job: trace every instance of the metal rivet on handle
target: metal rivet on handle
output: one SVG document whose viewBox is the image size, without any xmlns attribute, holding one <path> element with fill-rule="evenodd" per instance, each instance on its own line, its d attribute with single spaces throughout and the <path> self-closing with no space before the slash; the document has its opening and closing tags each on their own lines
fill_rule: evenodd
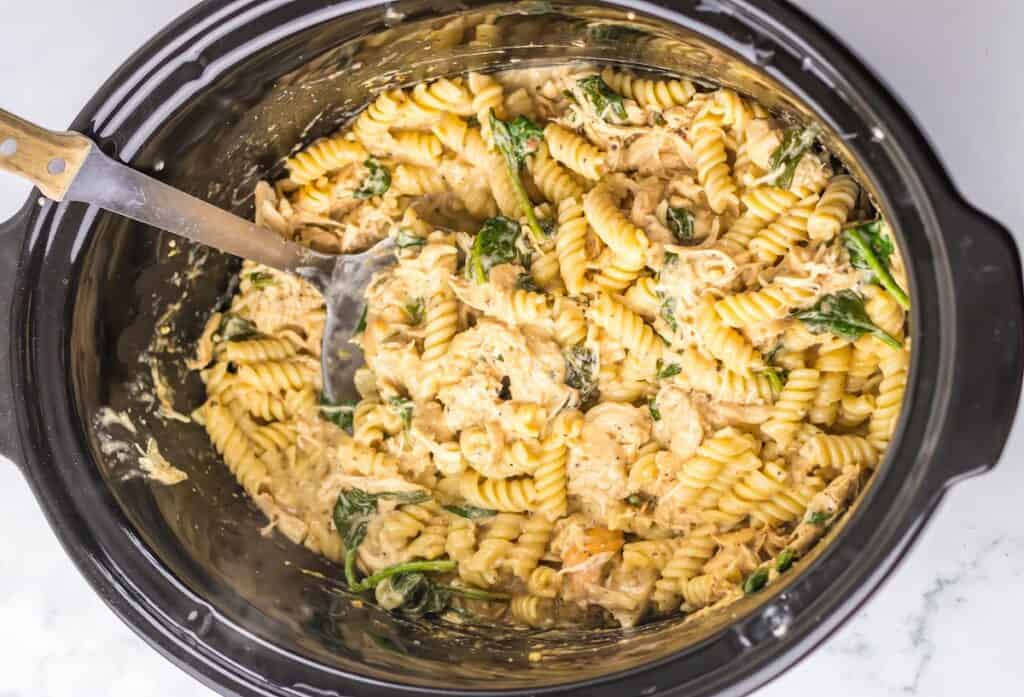
<svg viewBox="0 0 1024 697">
<path fill-rule="evenodd" d="M 18 151 L 18 142 L 13 138 L 8 138 L 1 143 L 0 144 L 0 156 L 7 157 L 13 156 Z"/>
<path fill-rule="evenodd" d="M 47 165 L 48 174 L 55 175 L 61 174 L 66 169 L 66 161 L 62 158 L 52 158 Z"/>
</svg>

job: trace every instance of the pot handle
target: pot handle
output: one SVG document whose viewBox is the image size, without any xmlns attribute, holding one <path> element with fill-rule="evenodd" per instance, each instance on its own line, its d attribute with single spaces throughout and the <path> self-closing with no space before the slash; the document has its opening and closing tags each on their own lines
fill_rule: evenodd
<svg viewBox="0 0 1024 697">
<path fill-rule="evenodd" d="M 956 350 L 954 367 L 952 404 L 937 451 L 946 483 L 990 469 L 999 459 L 1014 421 L 1020 395 L 1024 362 L 1024 292 L 1019 251 L 1010 233 L 999 223 L 965 203 L 950 201 L 942 227 L 951 232 L 950 261 L 952 267 L 956 308 Z"/>
<path fill-rule="evenodd" d="M 23 466 L 24 459 L 21 452 L 15 404 L 15 391 L 13 383 L 14 363 L 19 353 L 13 342 L 17 337 L 14 332 L 14 296 L 18 281 L 18 271 L 29 220 L 37 206 L 35 194 L 13 217 L 0 224 L 0 308 L 5 308 L 6 316 L 0 316 L 0 454 L 14 461 L 19 467 Z"/>
</svg>

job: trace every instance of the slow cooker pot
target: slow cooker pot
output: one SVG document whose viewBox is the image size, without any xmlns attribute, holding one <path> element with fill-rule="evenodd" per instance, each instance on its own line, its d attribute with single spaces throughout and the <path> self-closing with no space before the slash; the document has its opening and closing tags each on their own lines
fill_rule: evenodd
<svg viewBox="0 0 1024 697">
<path fill-rule="evenodd" d="M 104 85 L 71 126 L 95 139 L 107 153 L 242 215 L 251 215 L 251 190 L 258 179 L 278 176 L 291 146 L 331 132 L 383 88 L 468 70 L 582 59 L 705 77 L 748 94 L 798 119 L 819 119 L 828 145 L 863 182 L 898 233 L 912 288 L 912 372 L 901 423 L 888 456 L 855 507 L 784 581 L 699 622 L 665 620 L 630 630 L 514 631 L 402 621 L 340 592 L 337 567 L 275 536 L 258 534 L 265 522 L 244 497 L 197 424 L 179 422 L 154 399 L 153 366 L 181 415 L 201 403 L 203 385 L 182 364 L 209 308 L 225 296 L 239 262 L 87 206 L 32 200 L 0 230 L 0 301 L 10 312 L 0 334 L 0 450 L 19 464 L 61 541 L 87 579 L 120 617 L 164 655 L 221 693 L 245 695 L 551 694 L 578 695 L 743 695 L 797 662 L 855 612 L 899 562 L 951 482 L 995 464 L 1011 425 L 1021 384 L 1022 292 L 1018 254 L 1006 230 L 961 200 L 929 145 L 899 104 L 836 39 L 781 0 L 709 0 L 670 2 L 333 2 L 329 0 L 209 0 L 179 19 L 140 50 Z M 167 487 L 133 475 L 149 437 L 190 479 Z M 136 429 L 119 444 L 96 435 L 110 424 L 103 406 L 128 415 Z M 471 42 L 471 26 L 493 14 L 500 31 L 496 41 Z"/>
</svg>

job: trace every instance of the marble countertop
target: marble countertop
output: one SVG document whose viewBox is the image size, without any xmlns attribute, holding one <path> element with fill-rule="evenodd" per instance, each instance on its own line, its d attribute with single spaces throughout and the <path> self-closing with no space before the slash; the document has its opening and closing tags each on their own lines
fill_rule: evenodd
<svg viewBox="0 0 1024 697">
<path fill-rule="evenodd" d="M 859 614 L 804 662 L 756 693 L 756 697 L 879 697 L 904 694 L 938 697 L 1019 692 L 1024 669 L 1019 657 L 1018 631 L 1024 619 L 1024 522 L 1018 497 L 1024 489 L 1024 433 L 1019 418 L 999 466 L 989 474 L 960 484 L 951 491 L 904 563 Z M 966 198 L 1016 231 L 1018 243 L 1024 243 L 1024 200 L 1016 174 L 1024 156 L 1024 93 L 1018 88 L 1024 49 L 1019 33 L 1024 23 L 1024 4 L 1013 0 L 905 0 L 856 2 L 801 0 L 796 2 L 860 54 L 902 98 L 923 126 Z M 63 553 L 16 468 L 0 460 L 0 504 L 7 533 L 0 536 L 0 697 L 213 695 L 148 647 L 114 616 L 86 584 Z M 192 5 L 191 0 L 93 0 L 84 14 L 78 0 L 50 0 L 44 13 L 29 2 L 5 9 L 0 47 L 0 106 L 51 127 L 65 126 L 109 73 L 151 34 Z M 15 211 L 28 193 L 28 187 L 4 175 L 0 179 L 0 220 Z"/>
</svg>

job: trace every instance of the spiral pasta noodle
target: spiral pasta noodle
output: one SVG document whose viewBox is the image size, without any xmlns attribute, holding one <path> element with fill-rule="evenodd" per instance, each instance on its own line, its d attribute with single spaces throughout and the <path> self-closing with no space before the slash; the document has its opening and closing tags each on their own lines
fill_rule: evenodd
<svg viewBox="0 0 1024 697">
<path fill-rule="evenodd" d="M 792 443 L 801 422 L 805 418 L 817 392 L 821 374 L 815 369 L 798 369 L 791 372 L 785 385 L 774 407 L 771 418 L 762 427 L 762 431 L 782 448 L 786 448 Z"/>
<path fill-rule="evenodd" d="M 817 203 L 813 212 L 808 219 L 807 228 L 809 238 L 818 241 L 828 241 L 838 235 L 850 211 L 855 204 L 859 192 L 859 188 L 851 176 L 845 175 L 839 175 L 832 178 Z"/>
<path fill-rule="evenodd" d="M 742 372 L 764 368 L 763 359 L 748 340 L 739 332 L 723 323 L 716 311 L 714 303 L 710 296 L 704 296 L 698 309 L 695 319 L 695 324 L 705 350 L 711 355 L 721 361 L 726 368 L 735 372 Z"/>
<path fill-rule="evenodd" d="M 647 235 L 643 230 L 632 224 L 618 208 L 615 199 L 607 186 L 599 184 L 584 196 L 583 207 L 586 220 L 605 244 L 623 261 L 634 263 L 642 263 L 644 254 L 649 245 Z"/>
<path fill-rule="evenodd" d="M 291 181 L 298 185 L 304 185 L 346 165 L 363 162 L 369 156 L 366 150 L 360 143 L 349 140 L 342 134 L 328 138 L 319 139 L 288 159 L 285 163 Z"/>
<path fill-rule="evenodd" d="M 676 106 L 685 106 L 697 91 L 690 81 L 677 79 L 655 80 L 638 78 L 625 71 L 617 71 L 606 67 L 601 74 L 603 79 L 611 88 L 625 97 L 634 100 L 643 107 L 660 111 Z"/>
<path fill-rule="evenodd" d="M 544 131 L 544 135 L 551 158 L 561 163 L 577 174 L 588 179 L 596 181 L 600 179 L 607 170 L 604 153 L 594 146 L 589 144 L 587 140 L 555 124 L 549 124 Z"/>
</svg>

